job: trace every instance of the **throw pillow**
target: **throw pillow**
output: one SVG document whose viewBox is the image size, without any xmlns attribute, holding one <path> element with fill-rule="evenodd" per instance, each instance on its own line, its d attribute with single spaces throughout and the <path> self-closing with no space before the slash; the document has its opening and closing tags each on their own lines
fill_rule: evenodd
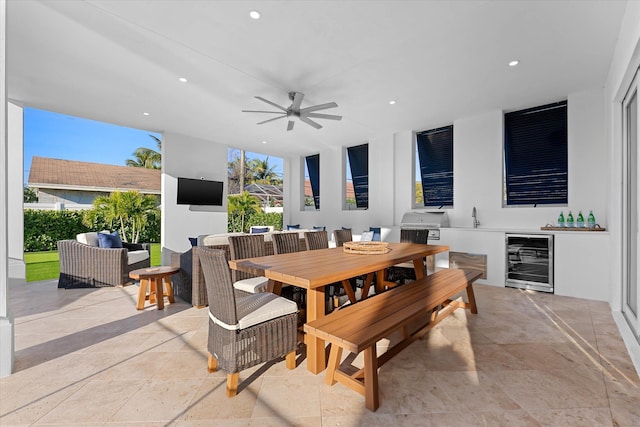
<svg viewBox="0 0 640 427">
<path fill-rule="evenodd" d="M 316 231 L 326 231 L 326 227 L 324 226 L 313 226 L 313 230 Z"/>
<path fill-rule="evenodd" d="M 257 234 L 266 233 L 270 230 L 269 229 L 268 227 L 252 227 L 250 230 L 250 234 Z"/>
<path fill-rule="evenodd" d="M 293 225 L 287 225 L 287 230 L 295 230 L 300 229 L 300 224 L 297 224 Z"/>
<path fill-rule="evenodd" d="M 191 245 L 193 247 L 197 246 L 197 238 L 191 237 L 188 238 Z"/>
<path fill-rule="evenodd" d="M 100 248 L 121 248 L 123 247 L 121 239 L 117 231 L 115 231 L 109 234 L 103 233 L 98 233 L 98 242 Z"/>
<path fill-rule="evenodd" d="M 370 227 L 369 230 L 373 232 L 373 241 L 381 241 L 381 227 Z"/>
</svg>

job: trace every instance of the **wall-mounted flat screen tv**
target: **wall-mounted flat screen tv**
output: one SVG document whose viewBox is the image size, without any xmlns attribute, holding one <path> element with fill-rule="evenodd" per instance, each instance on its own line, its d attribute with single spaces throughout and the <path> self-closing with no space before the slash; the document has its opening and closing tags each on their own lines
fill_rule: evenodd
<svg viewBox="0 0 640 427">
<path fill-rule="evenodd" d="M 209 206 L 207 205 L 219 206 L 223 206 L 223 182 L 198 179 L 184 178 L 179 177 L 177 188 L 177 204 L 196 205 Z"/>
</svg>

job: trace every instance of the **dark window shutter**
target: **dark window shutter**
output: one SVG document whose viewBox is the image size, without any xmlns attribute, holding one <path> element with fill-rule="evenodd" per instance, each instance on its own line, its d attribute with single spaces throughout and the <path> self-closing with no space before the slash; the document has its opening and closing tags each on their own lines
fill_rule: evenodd
<svg viewBox="0 0 640 427">
<path fill-rule="evenodd" d="M 314 155 L 306 157 L 306 163 L 308 171 L 313 197 L 315 209 L 320 209 L 319 176 L 319 154 Z"/>
<path fill-rule="evenodd" d="M 567 101 L 505 114 L 505 173 L 507 205 L 567 204 L 568 200 L 567 107 Z"/>
<path fill-rule="evenodd" d="M 347 152 L 349 160 L 357 208 L 368 208 L 368 144 L 361 145 L 347 148 Z"/>
<path fill-rule="evenodd" d="M 453 206 L 453 125 L 417 133 L 417 148 L 418 152 L 423 193 L 424 206 L 434 207 L 449 206 Z"/>
</svg>

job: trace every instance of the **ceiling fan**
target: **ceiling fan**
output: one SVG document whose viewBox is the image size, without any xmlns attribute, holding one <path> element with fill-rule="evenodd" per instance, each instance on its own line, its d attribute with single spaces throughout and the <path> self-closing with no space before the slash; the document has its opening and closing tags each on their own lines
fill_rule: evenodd
<svg viewBox="0 0 640 427">
<path fill-rule="evenodd" d="M 289 92 L 288 95 L 292 103 L 288 108 L 283 107 L 273 102 L 259 96 L 254 97 L 282 111 L 247 110 L 242 110 L 242 112 L 263 113 L 276 114 L 279 116 L 257 123 L 262 124 L 274 121 L 286 117 L 290 117 L 287 127 L 287 131 L 291 131 L 295 123 L 292 119 L 296 117 L 305 123 L 317 129 L 323 128 L 321 125 L 312 119 L 318 119 L 341 120 L 342 116 L 318 113 L 315 111 L 338 107 L 335 102 L 326 103 L 304 108 L 300 108 L 305 94 L 298 92 Z"/>
</svg>

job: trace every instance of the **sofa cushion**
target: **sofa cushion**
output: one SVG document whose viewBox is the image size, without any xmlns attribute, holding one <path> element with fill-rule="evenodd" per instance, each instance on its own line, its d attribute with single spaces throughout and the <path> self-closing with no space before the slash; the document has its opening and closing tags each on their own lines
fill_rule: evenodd
<svg viewBox="0 0 640 427">
<path fill-rule="evenodd" d="M 188 238 L 190 243 L 192 247 L 197 246 L 197 239 L 198 241 L 197 237 L 190 237 Z"/>
<path fill-rule="evenodd" d="M 224 245 L 228 245 L 228 237 L 235 235 L 243 235 L 246 233 L 236 232 L 229 233 L 219 234 L 199 236 L 198 239 L 198 246 L 211 246 Z"/>
<path fill-rule="evenodd" d="M 98 243 L 100 248 L 121 248 L 123 247 L 121 239 L 117 231 L 115 231 L 109 234 L 101 232 L 97 233 Z"/>
<path fill-rule="evenodd" d="M 127 258 L 127 265 L 131 265 L 135 263 L 143 261 L 149 258 L 149 252 L 146 250 L 139 250 L 135 251 L 128 251 Z"/>
<path fill-rule="evenodd" d="M 286 226 L 287 230 L 295 230 L 300 229 L 300 224 L 296 224 L 294 225 L 288 225 Z"/>
<path fill-rule="evenodd" d="M 88 233 L 83 233 L 77 234 L 76 239 L 77 241 L 86 245 L 92 246 L 95 247 L 99 247 L 98 238 L 98 233 L 96 232 L 86 232 Z"/>
<path fill-rule="evenodd" d="M 257 234 L 266 233 L 269 231 L 269 227 L 251 227 L 250 232 L 250 234 Z"/>
<path fill-rule="evenodd" d="M 236 301 L 237 305 L 237 311 L 238 323 L 234 325 L 227 324 L 215 318 L 209 310 L 209 316 L 214 323 L 228 330 L 233 330 L 244 329 L 272 319 L 297 312 L 297 304 L 290 300 L 276 295 L 272 293 L 265 292 L 242 297 L 237 297 Z"/>
</svg>

